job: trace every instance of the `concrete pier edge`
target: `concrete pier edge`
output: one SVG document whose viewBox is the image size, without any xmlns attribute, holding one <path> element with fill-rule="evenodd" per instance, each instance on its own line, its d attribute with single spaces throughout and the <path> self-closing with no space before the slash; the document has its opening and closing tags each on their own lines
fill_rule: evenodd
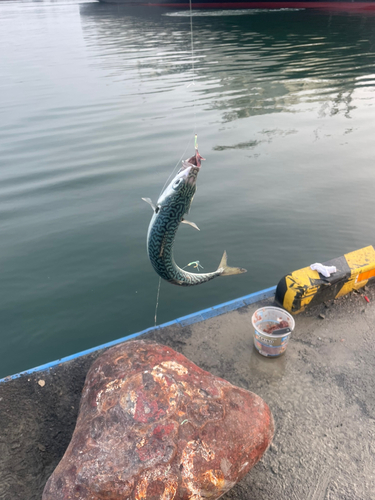
<svg viewBox="0 0 375 500">
<path fill-rule="evenodd" d="M 175 325 L 185 326 L 204 321 L 204 320 L 215 317 L 267 298 L 270 298 L 275 295 L 276 285 L 269 288 L 243 296 L 239 298 L 207 308 L 162 324 L 155 327 L 150 327 L 146 329 L 112 341 L 79 352 L 44 364 L 0 379 L 1 384 L 20 377 L 24 375 L 29 375 L 33 373 L 46 371 L 65 362 L 73 360 L 94 352 L 114 346 L 123 342 L 137 337 L 153 331 L 156 331 L 168 326 Z"/>
<path fill-rule="evenodd" d="M 258 498 L 264 500 L 300 500 L 329 498 L 333 500 L 375 500 L 375 383 L 375 334 L 375 282 L 364 289 L 324 302 L 298 314 L 286 354 L 275 358 L 262 357 L 255 347 L 251 317 L 257 308 L 275 305 L 274 288 L 269 289 L 210 308 L 107 344 L 121 346 L 123 340 L 153 342 L 169 347 L 184 356 L 203 370 L 257 395 L 270 407 L 275 423 L 275 436 L 269 449 L 247 476 L 222 497 L 228 500 L 245 500 Z M 60 462 L 70 443 L 78 419 L 82 392 L 88 371 L 105 349 L 99 347 L 27 371 L 0 384 L 0 498 L 6 500 L 40 500 L 46 482 Z"/>
</svg>

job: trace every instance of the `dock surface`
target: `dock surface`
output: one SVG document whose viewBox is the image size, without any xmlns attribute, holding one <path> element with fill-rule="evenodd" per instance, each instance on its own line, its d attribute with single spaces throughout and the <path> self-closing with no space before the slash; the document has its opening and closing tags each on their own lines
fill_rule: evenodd
<svg viewBox="0 0 375 500">
<path fill-rule="evenodd" d="M 262 459 L 239 484 L 223 496 L 223 500 L 375 500 L 375 290 L 373 285 L 364 292 L 369 299 L 369 304 L 361 294 L 354 293 L 295 316 L 296 326 L 285 354 L 273 359 L 261 357 L 253 345 L 252 313 L 259 307 L 275 304 L 271 298 L 186 326 L 177 323 L 140 336 L 169 346 L 185 355 L 200 367 L 262 397 L 270 407 L 275 421 L 275 434 L 273 443 Z M 62 457 L 73 432 L 78 411 L 80 395 L 89 366 L 103 351 L 97 351 L 61 364 L 46 371 L 27 374 L 0 384 L 0 499 L 5 500 L 40 500 L 45 483 Z"/>
</svg>

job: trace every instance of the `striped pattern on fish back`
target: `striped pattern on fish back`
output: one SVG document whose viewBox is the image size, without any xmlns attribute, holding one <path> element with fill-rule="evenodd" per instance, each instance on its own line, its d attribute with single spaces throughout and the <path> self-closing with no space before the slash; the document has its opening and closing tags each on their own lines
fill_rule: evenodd
<svg viewBox="0 0 375 500">
<path fill-rule="evenodd" d="M 216 271 L 212 273 L 202 273 L 198 274 L 186 272 L 176 265 L 173 255 L 173 247 L 176 233 L 184 215 L 188 210 L 195 192 L 195 187 L 188 186 L 183 190 L 177 194 L 169 204 L 164 206 L 158 213 L 154 213 L 149 226 L 147 246 L 149 258 L 154 269 L 163 279 L 173 284 L 184 286 L 192 286 L 200 284 L 210 280 L 221 274 L 221 271 Z"/>
</svg>

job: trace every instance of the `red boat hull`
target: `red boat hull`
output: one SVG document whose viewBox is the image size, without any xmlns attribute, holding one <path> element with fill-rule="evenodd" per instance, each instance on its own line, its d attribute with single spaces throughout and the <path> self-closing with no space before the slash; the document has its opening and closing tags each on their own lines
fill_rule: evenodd
<svg viewBox="0 0 375 500">
<path fill-rule="evenodd" d="M 271 1 L 232 1 L 202 0 L 192 0 L 192 5 L 193 9 L 314 9 L 342 11 L 375 11 L 375 1 L 343 1 L 339 0 L 325 1 L 314 0 L 290 1 L 279 0 Z M 190 8 L 189 0 L 161 0 L 157 1 L 135 0 L 100 0 L 109 3 L 118 3 L 132 5 L 138 5 L 174 8 Z"/>
</svg>

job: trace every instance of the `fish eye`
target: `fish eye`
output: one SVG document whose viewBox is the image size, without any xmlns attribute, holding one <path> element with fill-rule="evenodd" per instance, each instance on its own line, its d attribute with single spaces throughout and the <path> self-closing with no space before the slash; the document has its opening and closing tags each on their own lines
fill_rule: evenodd
<svg viewBox="0 0 375 500">
<path fill-rule="evenodd" d="M 177 188 L 180 184 L 182 181 L 181 177 L 180 179 L 177 179 L 173 184 L 173 188 Z"/>
</svg>

